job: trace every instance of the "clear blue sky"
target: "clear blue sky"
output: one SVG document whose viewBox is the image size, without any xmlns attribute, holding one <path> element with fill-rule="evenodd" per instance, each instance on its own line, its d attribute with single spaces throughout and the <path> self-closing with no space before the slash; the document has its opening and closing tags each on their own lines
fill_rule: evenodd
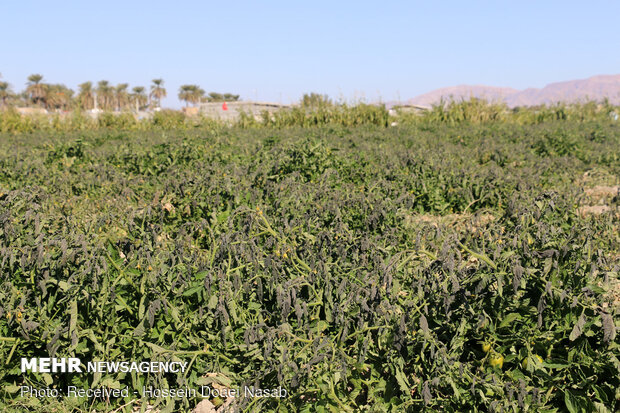
<svg viewBox="0 0 620 413">
<path fill-rule="evenodd" d="M 346 100 L 404 100 L 436 88 L 461 84 L 482 84 L 520 88 L 545 86 L 549 82 L 620 73 L 620 1 L 387 1 L 383 3 L 362 1 L 153 1 L 37 1 L 4 1 L 0 10 L 0 72 L 15 90 L 23 90 L 28 74 L 41 73 L 47 82 L 63 83 L 72 88 L 86 80 L 149 86 L 151 78 L 162 77 L 169 92 L 163 106 L 178 107 L 177 92 L 180 84 L 193 83 L 208 91 L 239 93 L 245 100 L 296 101 L 305 92 L 315 91 Z"/>
</svg>

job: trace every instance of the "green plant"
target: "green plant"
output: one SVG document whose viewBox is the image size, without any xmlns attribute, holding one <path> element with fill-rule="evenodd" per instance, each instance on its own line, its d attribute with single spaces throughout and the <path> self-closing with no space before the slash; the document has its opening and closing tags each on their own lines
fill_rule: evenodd
<svg viewBox="0 0 620 413">
<path fill-rule="evenodd" d="M 387 128 L 388 114 L 382 107 L 361 105 L 320 111 L 293 110 L 242 125 L 225 125 L 162 111 L 149 120 L 122 123 L 115 115 L 103 117 L 107 126 L 85 119 L 75 121 L 80 129 L 59 130 L 67 119 L 54 122 L 0 115 L 7 128 L 0 141 L 0 405 L 5 411 L 96 410 L 130 411 L 137 405 L 168 411 L 191 410 L 201 399 L 147 398 L 38 400 L 19 397 L 19 386 L 126 387 L 140 393 L 143 386 L 196 388 L 202 385 L 234 388 L 246 385 L 287 388 L 288 398 L 237 399 L 235 408 L 244 411 L 614 411 L 618 409 L 619 368 L 617 291 L 620 245 L 617 203 L 599 214 L 582 214 L 582 201 L 592 171 L 598 171 L 606 186 L 618 185 L 620 136 L 615 122 L 570 118 L 542 122 L 417 120 Z M 39 356 L 67 356 L 90 360 L 181 360 L 190 364 L 187 374 L 21 374 L 18 359 Z"/>
</svg>

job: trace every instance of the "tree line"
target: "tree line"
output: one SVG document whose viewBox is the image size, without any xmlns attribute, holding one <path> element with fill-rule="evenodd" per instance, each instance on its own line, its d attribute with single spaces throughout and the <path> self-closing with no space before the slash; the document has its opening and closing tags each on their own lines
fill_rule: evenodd
<svg viewBox="0 0 620 413">
<path fill-rule="evenodd" d="M 158 110 L 161 106 L 161 100 L 168 95 L 162 78 L 153 79 L 149 89 L 143 86 L 136 86 L 130 89 L 128 83 L 113 85 L 107 80 L 101 80 L 95 84 L 89 81 L 79 84 L 77 93 L 63 84 L 46 83 L 42 74 L 33 74 L 27 77 L 26 89 L 18 93 L 12 91 L 11 86 L 8 82 L 0 80 L 0 109 L 16 106 L 21 107 L 37 107 L 52 111 L 66 111 L 75 109 L 88 110 L 115 111 L 127 111 Z M 178 98 L 187 105 L 191 104 L 195 105 L 203 102 L 238 101 L 240 96 L 229 93 L 206 92 L 197 85 L 186 84 L 179 87 Z"/>
</svg>

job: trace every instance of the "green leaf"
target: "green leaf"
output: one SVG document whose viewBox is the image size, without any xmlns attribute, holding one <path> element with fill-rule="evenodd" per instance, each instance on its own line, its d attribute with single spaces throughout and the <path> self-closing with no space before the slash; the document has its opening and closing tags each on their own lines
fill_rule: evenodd
<svg viewBox="0 0 620 413">
<path fill-rule="evenodd" d="M 566 407 L 569 412 L 570 413 L 578 413 L 579 411 L 577 407 L 577 402 L 574 396 L 567 390 L 564 393 L 564 399 Z"/>
<path fill-rule="evenodd" d="M 15 393 L 19 391 L 21 387 L 16 385 L 8 385 L 3 388 L 7 393 Z"/>
<path fill-rule="evenodd" d="M 602 403 L 594 401 L 593 403 L 596 409 L 596 413 L 611 413 L 611 410 L 610 410 Z"/>
<path fill-rule="evenodd" d="M 510 313 L 504 317 L 499 326 L 499 328 L 504 328 L 506 327 L 516 320 L 521 319 L 521 315 L 513 312 L 514 313 Z"/>
<path fill-rule="evenodd" d="M 202 284 L 198 284 L 200 285 L 195 286 L 184 291 L 182 295 L 187 297 L 199 292 L 204 289 L 203 285 Z"/>
<path fill-rule="evenodd" d="M 155 344 L 149 342 L 145 342 L 144 344 L 151 348 L 156 354 L 167 353 L 170 351 L 168 350 Z"/>
<path fill-rule="evenodd" d="M 401 391 L 406 393 L 407 392 L 408 392 L 411 387 L 407 379 L 407 378 L 401 368 L 397 367 L 395 372 L 395 376 L 399 385 Z"/>
<path fill-rule="evenodd" d="M 588 412 L 587 406 L 589 405 L 586 400 L 574 394 L 568 390 L 565 390 L 564 394 L 564 398 L 565 404 L 569 413 L 584 413 Z"/>
<path fill-rule="evenodd" d="M 553 369 L 562 369 L 570 367 L 570 364 L 564 363 L 549 363 L 543 362 L 542 366 L 546 368 Z"/>
<path fill-rule="evenodd" d="M 461 396 L 460 391 L 456 384 L 452 378 L 448 376 L 447 380 L 451 387 L 457 400 L 460 400 Z"/>
<path fill-rule="evenodd" d="M 214 309 L 217 307 L 218 301 L 218 297 L 216 294 L 212 294 L 207 305 L 209 309 Z"/>
<path fill-rule="evenodd" d="M 582 313 L 579 318 L 577 322 L 574 326 L 569 336 L 569 340 L 572 341 L 576 340 L 582 333 L 583 332 L 583 328 L 585 325 L 586 320 L 585 319 L 585 315 Z"/>
<path fill-rule="evenodd" d="M 60 289 L 64 292 L 66 292 L 69 288 L 69 284 L 65 281 L 58 281 L 57 284 Z"/>
<path fill-rule="evenodd" d="M 92 388 L 96 388 L 97 385 L 101 379 L 102 375 L 102 373 L 98 371 L 97 371 L 93 373 L 93 380 L 90 386 Z"/>
<path fill-rule="evenodd" d="M 144 321 L 145 320 L 141 321 L 139 325 L 134 329 L 133 334 L 134 337 L 140 337 L 144 336 L 146 330 L 145 329 L 144 325 Z"/>
<path fill-rule="evenodd" d="M 230 214 L 230 211 L 227 210 L 222 212 L 217 215 L 217 223 L 220 224 L 226 221 L 228 218 Z"/>
<path fill-rule="evenodd" d="M 205 279 L 208 274 L 208 272 L 206 271 L 200 271 L 194 275 L 195 280 L 201 281 Z"/>
<path fill-rule="evenodd" d="M 42 373 L 41 375 L 46 385 L 47 386 L 48 386 L 52 385 L 53 381 L 53 380 L 52 376 L 48 373 Z"/>
</svg>

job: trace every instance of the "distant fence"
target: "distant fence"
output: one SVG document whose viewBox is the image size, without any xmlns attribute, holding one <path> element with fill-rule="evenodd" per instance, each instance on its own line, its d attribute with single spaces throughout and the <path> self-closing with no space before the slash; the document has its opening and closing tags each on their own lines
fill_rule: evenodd
<svg viewBox="0 0 620 413">
<path fill-rule="evenodd" d="M 196 115 L 200 114 L 207 117 L 222 120 L 228 120 L 233 121 L 238 120 L 242 113 L 253 116 L 257 118 L 264 112 L 272 113 L 281 110 L 290 108 L 290 106 L 276 103 L 243 101 L 237 102 L 219 102 L 203 103 L 195 107 L 183 108 L 184 112 L 188 115 Z"/>
<path fill-rule="evenodd" d="M 46 109 L 38 107 L 18 107 L 14 109 L 20 114 L 23 115 L 45 115 L 50 113 L 46 110 Z"/>
</svg>

